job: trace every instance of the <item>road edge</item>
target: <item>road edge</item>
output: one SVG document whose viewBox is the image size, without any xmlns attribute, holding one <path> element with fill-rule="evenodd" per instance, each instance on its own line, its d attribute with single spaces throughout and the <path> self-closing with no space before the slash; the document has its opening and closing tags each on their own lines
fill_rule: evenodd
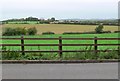
<svg viewBox="0 0 120 81">
<path fill-rule="evenodd" d="M 17 64 L 15 63 L 19 64 L 17 63 L 22 64 L 20 63 L 25 64 L 31 64 L 34 63 L 32 64 L 39 63 L 44 63 L 42 64 L 47 63 L 52 63 L 50 64 L 60 63 L 107 63 L 116 62 L 120 62 L 120 60 L 0 60 L 1 63 L 4 64 Z"/>
</svg>

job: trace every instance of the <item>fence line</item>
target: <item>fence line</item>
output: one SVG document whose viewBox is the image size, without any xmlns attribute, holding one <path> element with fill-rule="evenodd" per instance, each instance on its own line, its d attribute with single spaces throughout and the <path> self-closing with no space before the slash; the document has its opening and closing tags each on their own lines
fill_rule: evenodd
<svg viewBox="0 0 120 81">
<path fill-rule="evenodd" d="M 21 40 L 21 44 L 0 44 L 0 46 L 21 46 L 21 51 L 15 51 L 17 52 L 21 52 L 24 56 L 26 52 L 58 52 L 61 58 L 63 52 L 84 52 L 88 51 L 91 52 L 95 52 L 96 55 L 98 52 L 109 52 L 114 50 L 105 50 L 104 51 L 102 50 L 98 50 L 98 46 L 118 46 L 118 50 L 116 50 L 114 51 L 119 51 L 119 48 L 120 44 L 99 44 L 97 43 L 99 39 L 100 40 L 120 40 L 120 38 L 96 38 L 98 37 L 90 38 L 61 38 L 63 37 L 55 38 L 24 38 L 24 36 L 21 36 L 21 38 L 0 38 L 0 39 L 5 40 Z M 25 46 L 58 46 L 59 50 L 53 51 L 43 51 L 41 50 L 42 51 L 37 50 L 39 51 L 25 51 L 24 45 Z M 26 44 L 25 45 L 24 40 L 58 40 L 59 42 L 59 44 Z M 94 44 L 62 44 L 63 39 L 64 40 L 93 40 L 94 42 Z M 94 46 L 94 50 L 63 50 L 62 47 L 65 46 Z M 7 52 L 7 51 L 2 50 L 2 52 Z M 13 52 L 14 51 L 9 51 L 9 52 Z"/>
<path fill-rule="evenodd" d="M 63 40 L 95 40 L 93 39 L 102 40 L 120 40 L 120 38 L 60 38 Z M 24 40 L 59 40 L 59 38 L 24 38 Z M 21 40 L 21 38 L 0 38 L 0 39 L 5 40 L 14 40 L 12 39 L 17 40 Z M 22 37 L 22 36 L 21 35 L 21 37 Z"/>
</svg>

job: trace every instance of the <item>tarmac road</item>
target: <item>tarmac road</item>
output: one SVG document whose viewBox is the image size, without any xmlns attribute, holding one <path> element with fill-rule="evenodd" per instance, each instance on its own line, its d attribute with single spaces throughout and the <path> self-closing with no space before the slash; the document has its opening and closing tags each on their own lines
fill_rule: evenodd
<svg viewBox="0 0 120 81">
<path fill-rule="evenodd" d="M 2 78 L 5 79 L 118 79 L 118 63 L 87 63 L 83 64 L 2 64 Z"/>
</svg>

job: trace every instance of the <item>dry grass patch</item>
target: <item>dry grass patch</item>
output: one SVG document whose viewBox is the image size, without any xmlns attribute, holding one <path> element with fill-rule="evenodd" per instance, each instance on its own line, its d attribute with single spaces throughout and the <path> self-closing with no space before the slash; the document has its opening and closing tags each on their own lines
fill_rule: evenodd
<svg viewBox="0 0 120 81">
<path fill-rule="evenodd" d="M 94 31 L 96 27 L 96 25 L 72 25 L 58 24 L 7 24 L 3 25 L 3 28 L 8 27 L 24 27 L 28 28 L 35 27 L 37 28 L 38 32 L 37 34 L 41 34 L 42 32 L 46 32 L 50 31 L 55 33 L 56 34 L 61 34 L 65 32 L 85 32 Z M 118 26 L 104 26 L 104 31 L 110 31 L 115 32 L 113 31 L 118 31 Z"/>
</svg>

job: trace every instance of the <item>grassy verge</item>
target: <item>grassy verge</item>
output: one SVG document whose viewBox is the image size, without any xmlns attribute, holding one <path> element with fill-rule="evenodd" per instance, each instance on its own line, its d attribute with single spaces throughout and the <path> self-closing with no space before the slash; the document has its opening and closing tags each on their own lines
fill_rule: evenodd
<svg viewBox="0 0 120 81">
<path fill-rule="evenodd" d="M 114 51 L 108 52 L 99 52 L 96 54 L 93 52 L 88 52 L 90 51 L 86 52 L 75 52 L 63 53 L 61 58 L 58 53 L 40 53 L 42 52 L 36 53 L 25 53 L 25 55 L 22 55 L 22 54 L 15 51 L 13 52 L 9 52 L 9 49 L 8 52 L 4 53 L 0 53 L 2 54 L 2 60 L 96 60 L 111 59 L 119 59 L 119 57 L 118 52 L 113 50 Z"/>
</svg>

